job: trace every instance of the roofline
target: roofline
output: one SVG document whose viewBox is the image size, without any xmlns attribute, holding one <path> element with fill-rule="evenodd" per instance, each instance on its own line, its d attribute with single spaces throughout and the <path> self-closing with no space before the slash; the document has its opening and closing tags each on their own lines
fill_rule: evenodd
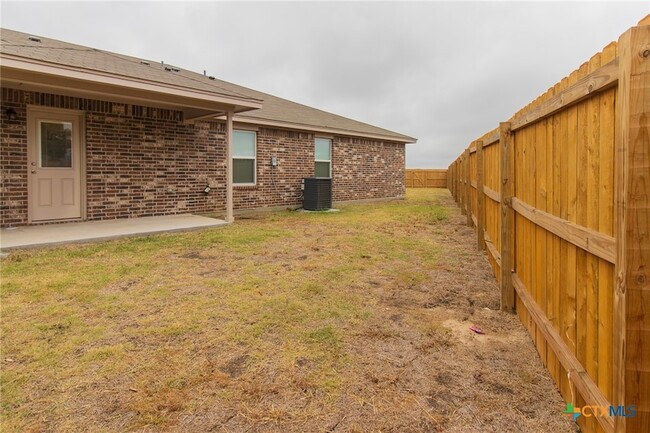
<svg viewBox="0 0 650 433">
<path fill-rule="evenodd" d="M 417 142 L 417 138 L 401 135 L 399 137 L 380 134 L 367 133 L 358 131 L 334 128 L 313 126 L 313 125 L 282 121 L 268 120 L 261 118 L 257 118 L 250 116 L 243 116 L 235 115 L 233 120 L 237 122 L 284 128 L 326 133 L 343 135 L 367 138 L 378 139 L 388 141 L 398 142 L 406 144 L 412 144 Z"/>
<path fill-rule="evenodd" d="M 52 63 L 39 61 L 18 56 L 4 54 L 0 52 L 0 66 L 8 68 L 85 81 L 105 85 L 110 85 L 135 90 L 166 94 L 181 97 L 201 100 L 207 102 L 245 107 L 249 109 L 257 109 L 262 107 L 262 101 L 255 98 L 240 98 L 179 86 L 175 86 L 155 81 L 139 79 L 132 77 L 125 77 L 114 74 L 90 70 Z"/>
<path fill-rule="evenodd" d="M 128 76 L 28 58 L 11 54 L 7 54 L 0 51 L 0 67 L 6 71 L 0 75 L 11 76 L 8 72 L 12 70 L 18 73 L 22 71 L 38 75 L 46 75 L 58 77 L 64 81 L 69 79 L 68 86 L 76 80 L 85 82 L 90 86 L 97 85 L 99 93 L 104 93 L 112 87 L 116 87 L 130 91 L 139 91 L 141 95 L 152 94 L 164 95 L 168 98 L 172 97 L 185 98 L 186 103 L 191 104 L 188 99 L 198 101 L 194 104 L 203 106 L 202 109 L 207 109 L 211 104 L 232 105 L 235 112 L 249 112 L 256 109 L 262 108 L 263 100 L 255 97 L 240 97 L 224 95 L 219 93 L 201 90 L 189 87 L 172 85 L 167 83 Z M 397 142 L 407 144 L 416 143 L 418 139 L 401 134 L 391 135 L 328 127 L 296 122 L 280 121 L 247 115 L 244 117 L 237 115 L 233 118 L 237 122 L 324 133 L 336 134 Z M 196 117 L 196 119 L 208 117 L 208 114 Z M 91 91 L 94 87 L 89 87 L 86 91 Z M 99 90 L 101 86 L 105 87 L 103 91 Z M 221 113 L 226 111 L 222 108 Z M 216 118 L 220 115 L 215 113 Z M 170 100 L 164 102 L 169 104 Z"/>
</svg>

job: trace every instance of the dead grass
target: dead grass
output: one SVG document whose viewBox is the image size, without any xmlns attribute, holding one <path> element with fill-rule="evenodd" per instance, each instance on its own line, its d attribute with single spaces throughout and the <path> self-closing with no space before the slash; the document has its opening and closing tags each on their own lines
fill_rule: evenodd
<svg viewBox="0 0 650 433">
<path fill-rule="evenodd" d="M 474 240 L 444 190 L 411 190 L 406 201 L 344 206 L 339 213 L 278 212 L 255 215 L 227 228 L 15 253 L 2 261 L 2 372 L 2 429 L 7 432 L 152 431 L 188 432 L 435 431 L 464 432 L 573 432 L 573 425 L 561 415 L 563 405 L 517 317 L 498 312 L 498 293 L 484 256 L 474 250 Z M 472 323 L 481 326 L 488 335 L 476 336 L 467 329 Z"/>
</svg>

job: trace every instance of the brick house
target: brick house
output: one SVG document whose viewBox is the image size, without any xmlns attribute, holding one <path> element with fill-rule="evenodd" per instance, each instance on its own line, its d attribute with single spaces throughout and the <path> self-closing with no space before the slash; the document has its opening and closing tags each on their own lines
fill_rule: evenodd
<svg viewBox="0 0 650 433">
<path fill-rule="evenodd" d="M 316 109 L 173 66 L 3 29 L 0 54 L 1 70 L 0 228 L 57 221 L 95 220 L 189 213 L 224 213 L 230 222 L 234 211 L 261 207 L 295 207 L 301 204 L 301 178 L 316 176 L 332 178 L 334 201 L 393 198 L 404 196 L 405 144 L 415 142 L 414 138 Z"/>
</svg>

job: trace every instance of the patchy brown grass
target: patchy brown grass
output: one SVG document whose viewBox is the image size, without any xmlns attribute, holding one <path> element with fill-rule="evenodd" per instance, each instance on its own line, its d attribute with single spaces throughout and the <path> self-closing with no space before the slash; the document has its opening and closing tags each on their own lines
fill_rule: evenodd
<svg viewBox="0 0 650 433">
<path fill-rule="evenodd" d="M 345 206 L 337 213 L 280 212 L 256 215 L 231 226 L 212 230 L 13 253 L 2 261 L 2 431 L 45 432 L 205 432 L 212 431 L 235 432 L 575 432 L 572 423 L 562 415 L 563 405 L 518 318 L 498 311 L 498 292 L 484 255 L 475 250 L 472 231 L 466 227 L 445 190 L 413 190 L 405 201 Z M 487 331 L 483 337 L 468 331 L 472 323 Z"/>
</svg>

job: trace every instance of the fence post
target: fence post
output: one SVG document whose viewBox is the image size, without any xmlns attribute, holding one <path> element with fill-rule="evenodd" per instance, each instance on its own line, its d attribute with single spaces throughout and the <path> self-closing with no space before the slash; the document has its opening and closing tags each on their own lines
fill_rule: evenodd
<svg viewBox="0 0 650 433">
<path fill-rule="evenodd" d="M 515 308 L 515 295 L 512 281 L 514 241 L 514 211 L 512 207 L 512 198 L 514 194 L 514 142 L 510 122 L 500 122 L 500 156 L 501 190 L 500 194 L 501 204 L 501 276 L 500 280 L 501 298 L 501 309 L 505 311 L 513 312 Z"/>
<path fill-rule="evenodd" d="M 461 179 L 460 161 L 460 157 L 459 157 L 456 162 L 456 200 L 459 205 L 460 205 Z"/>
<path fill-rule="evenodd" d="M 477 228 L 477 246 L 479 250 L 485 250 L 484 232 L 485 228 L 485 207 L 484 184 L 484 168 L 483 141 L 481 140 L 476 141 L 477 173 Z"/>
<path fill-rule="evenodd" d="M 454 186 L 455 184 L 455 163 L 452 163 L 450 167 L 451 169 L 451 175 L 449 180 L 450 190 L 452 194 L 452 196 L 455 196 Z"/>
<path fill-rule="evenodd" d="M 454 195 L 456 203 L 460 202 L 459 201 L 458 195 L 459 187 L 459 181 L 458 162 L 458 158 L 457 158 L 454 163 Z"/>
<path fill-rule="evenodd" d="M 469 146 L 465 151 L 465 180 L 466 184 L 465 193 L 465 206 L 467 209 L 465 215 L 467 215 L 467 224 L 470 228 L 472 225 L 472 172 L 470 162 L 471 155 L 469 152 Z"/>
<path fill-rule="evenodd" d="M 465 196 L 466 189 L 465 186 L 465 151 L 461 155 L 459 162 L 460 182 L 459 205 L 461 209 L 461 215 L 466 215 Z"/>
<path fill-rule="evenodd" d="M 456 199 L 456 162 L 454 161 L 451 166 L 452 168 L 451 187 L 452 195 L 455 201 Z"/>
<path fill-rule="evenodd" d="M 452 175 L 450 181 L 450 189 L 455 200 L 455 196 L 456 192 L 455 190 L 456 174 L 456 166 L 455 161 L 454 161 L 451 166 L 452 170 Z"/>
<path fill-rule="evenodd" d="M 614 315 L 613 373 L 614 395 L 612 405 L 636 406 L 636 417 L 615 417 L 615 432 L 620 433 L 637 433 L 650 431 L 650 336 L 650 316 L 648 308 L 650 301 L 650 136 L 648 132 L 650 112 L 650 25 L 640 25 L 625 32 L 618 40 L 619 72 L 618 89 L 616 101 L 615 172 L 615 235 L 617 242 L 617 252 L 615 268 Z"/>
<path fill-rule="evenodd" d="M 453 164 L 451 164 L 453 174 L 451 178 L 451 190 L 455 200 L 456 198 L 456 162 L 455 160 Z"/>
<path fill-rule="evenodd" d="M 448 169 L 448 179 L 447 177 L 448 188 L 450 192 L 452 197 L 453 197 L 453 180 L 454 176 L 453 172 L 453 168 L 454 166 L 452 161 Z"/>
</svg>

